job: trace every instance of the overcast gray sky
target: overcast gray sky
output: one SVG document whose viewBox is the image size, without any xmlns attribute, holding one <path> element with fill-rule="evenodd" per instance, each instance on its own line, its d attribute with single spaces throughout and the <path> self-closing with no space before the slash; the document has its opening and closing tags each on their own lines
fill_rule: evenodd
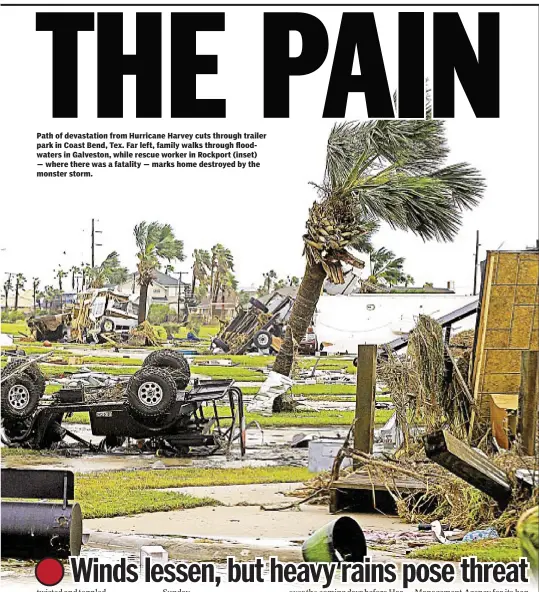
<svg viewBox="0 0 539 592">
<path fill-rule="evenodd" d="M 79 33 L 79 119 L 57 120 L 51 118 L 51 34 L 35 31 L 35 8 L 3 8 L 0 26 L 0 49 L 11 58 L 2 60 L 3 93 L 0 99 L 2 107 L 1 171 L 3 204 L 0 246 L 2 271 L 41 277 L 43 285 L 53 282 L 53 271 L 60 263 L 64 269 L 90 259 L 90 218 L 97 217 L 103 245 L 97 251 L 98 263 L 109 251 L 118 250 L 123 263 L 131 269 L 136 265 L 133 225 L 144 219 L 171 223 L 178 237 L 184 240 L 186 253 L 221 242 L 232 250 L 240 285 L 261 284 L 263 271 L 274 268 L 280 276 L 303 274 L 302 233 L 315 192 L 308 182 L 322 180 L 326 139 L 333 122 L 321 118 L 341 12 L 338 8 L 301 9 L 317 15 L 329 29 L 330 49 L 326 62 L 317 72 L 291 82 L 291 119 L 264 120 L 262 116 L 262 8 L 226 8 L 226 32 L 198 34 L 197 52 L 219 54 L 219 75 L 197 77 L 197 96 L 227 98 L 227 120 L 170 120 L 169 51 L 163 52 L 163 87 L 164 117 L 160 120 L 137 120 L 134 116 L 134 77 L 124 77 L 125 104 L 124 119 L 100 120 L 96 118 L 96 33 Z M 537 8 L 492 8 L 501 13 L 501 118 L 484 120 L 476 119 L 457 81 L 457 118 L 446 123 L 451 154 L 448 162 L 467 161 L 482 172 L 488 185 L 484 200 L 474 211 L 465 213 L 462 230 L 453 244 L 424 243 L 414 235 L 383 228 L 373 241 L 406 258 L 406 269 L 419 285 L 429 280 L 440 286 L 453 279 L 460 293 L 471 293 L 473 277 L 473 257 L 476 229 L 481 233 L 481 255 L 488 249 L 521 249 L 535 244 L 538 232 Z M 89 179 L 36 179 L 35 134 L 48 131 L 159 132 L 263 132 L 269 137 L 259 145 L 261 168 L 241 170 L 177 169 L 110 169 Z M 397 8 L 375 8 L 375 12 L 390 88 L 397 85 Z M 124 52 L 134 54 L 134 9 L 124 9 Z M 477 8 L 458 9 L 475 48 L 477 40 Z M 365 118 L 364 100 L 359 96 L 349 97 L 348 119 Z M 426 74 L 430 73 L 430 9 L 426 9 Z M 169 12 L 163 12 L 164 48 L 170 45 Z M 190 270 L 190 256 L 175 269 Z M 299 53 L 299 40 L 292 36 L 293 49 Z"/>
</svg>

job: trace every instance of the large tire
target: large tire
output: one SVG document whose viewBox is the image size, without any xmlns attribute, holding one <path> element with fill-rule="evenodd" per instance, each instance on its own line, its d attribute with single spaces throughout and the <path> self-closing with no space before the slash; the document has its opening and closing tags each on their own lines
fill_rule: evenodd
<svg viewBox="0 0 539 592">
<path fill-rule="evenodd" d="M 251 297 L 249 301 L 250 304 L 255 308 L 256 308 L 264 313 L 268 313 L 270 311 L 269 310 L 266 305 L 265 305 L 259 300 L 253 297 Z"/>
<path fill-rule="evenodd" d="M 215 347 L 221 349 L 225 354 L 229 352 L 230 348 L 228 344 L 222 339 L 218 337 L 214 337 L 216 338 L 213 338 L 212 343 Z"/>
<path fill-rule="evenodd" d="M 45 393 L 46 379 L 37 363 L 34 362 L 22 371 L 22 375 L 27 375 L 34 383 L 40 398 Z M 20 358 L 11 360 L 4 368 L 2 373 L 6 378 L 12 375 L 16 369 L 20 368 L 23 364 L 27 364 L 29 359 L 22 357 Z"/>
<path fill-rule="evenodd" d="M 135 417 L 150 418 L 155 419 L 163 417 L 168 411 L 175 400 L 176 394 L 176 383 L 169 370 L 158 367 L 148 366 L 143 368 L 134 374 L 129 381 L 127 388 L 127 405 Z"/>
<path fill-rule="evenodd" d="M 272 342 L 272 335 L 267 331 L 261 331 L 257 332 L 254 337 L 253 340 L 254 345 L 259 349 L 263 350 L 271 348 Z"/>
<path fill-rule="evenodd" d="M 145 359 L 142 365 L 144 367 L 150 367 L 167 368 L 175 381 L 177 389 L 182 390 L 188 386 L 190 378 L 190 368 L 188 362 L 182 354 L 170 349 L 162 349 L 151 352 Z"/>
<path fill-rule="evenodd" d="M 113 320 L 111 319 L 104 319 L 102 323 L 101 324 L 101 332 L 104 333 L 108 333 L 113 332 L 115 328 L 115 324 Z"/>
<path fill-rule="evenodd" d="M 23 419 L 30 416 L 34 411 L 38 404 L 41 396 L 36 384 L 30 377 L 24 373 L 20 373 L 7 379 L 1 384 L 1 407 L 2 415 L 7 418 L 18 419 Z"/>
</svg>

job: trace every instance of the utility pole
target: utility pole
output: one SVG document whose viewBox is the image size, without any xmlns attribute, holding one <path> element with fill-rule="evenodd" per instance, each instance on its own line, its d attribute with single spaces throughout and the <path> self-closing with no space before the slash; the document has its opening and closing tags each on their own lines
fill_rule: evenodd
<svg viewBox="0 0 539 592">
<path fill-rule="evenodd" d="M 475 252 L 474 259 L 475 257 L 474 268 L 474 273 L 473 292 L 473 296 L 477 295 L 477 274 L 479 254 L 479 247 L 481 246 L 479 242 L 479 230 L 477 230 L 476 233 L 476 243 Z"/>
<path fill-rule="evenodd" d="M 95 266 L 95 247 L 103 246 L 101 245 L 103 244 L 96 243 L 95 240 L 95 234 L 99 234 L 103 231 L 97 230 L 95 228 L 95 223 L 96 219 L 92 218 L 91 223 L 91 267 L 94 268 Z"/>
</svg>

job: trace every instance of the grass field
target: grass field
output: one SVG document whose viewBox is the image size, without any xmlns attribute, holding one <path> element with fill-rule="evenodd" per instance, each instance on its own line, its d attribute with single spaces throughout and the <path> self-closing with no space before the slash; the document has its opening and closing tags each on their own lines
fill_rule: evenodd
<svg viewBox="0 0 539 592">
<path fill-rule="evenodd" d="M 479 561 L 506 562 L 518 561 L 521 555 L 517 538 L 501 538 L 497 539 L 483 540 L 470 543 L 459 543 L 446 545 L 442 544 L 435 545 L 413 551 L 406 557 L 414 559 L 424 559 L 438 561 L 459 561 L 462 557 L 475 556 Z"/>
<path fill-rule="evenodd" d="M 296 412 L 286 412 L 273 414 L 271 417 L 266 417 L 259 414 L 245 412 L 246 422 L 256 421 L 262 427 L 302 427 L 339 426 L 351 426 L 354 419 L 354 411 L 328 410 L 317 411 L 303 410 L 299 410 Z M 83 412 L 78 412 L 63 420 L 69 423 L 89 424 L 89 417 L 87 413 Z M 393 410 L 377 410 L 375 413 L 375 424 L 384 424 L 392 414 Z M 222 415 L 226 414 L 227 410 L 223 408 Z M 228 421 L 224 420 L 221 424 L 226 425 Z M 211 410 L 208 406 L 207 413 Z"/>
<path fill-rule="evenodd" d="M 159 490 L 164 488 L 196 486 L 299 482 L 306 481 L 313 476 L 305 467 L 247 467 L 239 469 L 179 469 L 102 472 L 77 475 L 75 494 L 75 499 L 80 503 L 84 518 L 92 518 L 130 515 L 145 512 L 152 512 L 191 508 L 219 504 L 215 500 Z"/>
<path fill-rule="evenodd" d="M 4 333 L 13 335 L 18 336 L 20 333 L 29 334 L 29 329 L 25 321 L 19 321 L 21 322 L 9 323 L 1 323 L 1 332 Z"/>
</svg>

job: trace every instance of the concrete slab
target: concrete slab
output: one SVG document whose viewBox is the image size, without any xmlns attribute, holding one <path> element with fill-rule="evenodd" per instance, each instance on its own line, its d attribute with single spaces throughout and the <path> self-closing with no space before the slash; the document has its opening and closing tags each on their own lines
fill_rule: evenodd
<svg viewBox="0 0 539 592">
<path fill-rule="evenodd" d="M 284 494 L 303 486 L 303 483 L 273 483 L 271 484 L 259 484 L 199 487 L 168 488 L 164 491 L 170 491 L 189 495 L 197 497 L 208 497 L 216 500 L 227 506 L 258 506 L 265 504 L 292 502 L 297 499 Z"/>
<path fill-rule="evenodd" d="M 85 520 L 85 528 L 95 531 L 101 531 L 131 534 L 161 536 L 177 536 L 237 540 L 278 539 L 292 541 L 302 541 L 319 528 L 336 518 L 329 514 L 327 506 L 303 505 L 299 510 L 265 511 L 256 506 L 234 507 L 205 507 L 179 511 L 149 513 L 123 517 L 91 519 Z M 349 515 L 356 519 L 363 528 L 380 531 L 408 532 L 414 528 L 401 522 L 395 517 L 389 517 L 379 514 L 356 514 L 338 514 Z"/>
</svg>

